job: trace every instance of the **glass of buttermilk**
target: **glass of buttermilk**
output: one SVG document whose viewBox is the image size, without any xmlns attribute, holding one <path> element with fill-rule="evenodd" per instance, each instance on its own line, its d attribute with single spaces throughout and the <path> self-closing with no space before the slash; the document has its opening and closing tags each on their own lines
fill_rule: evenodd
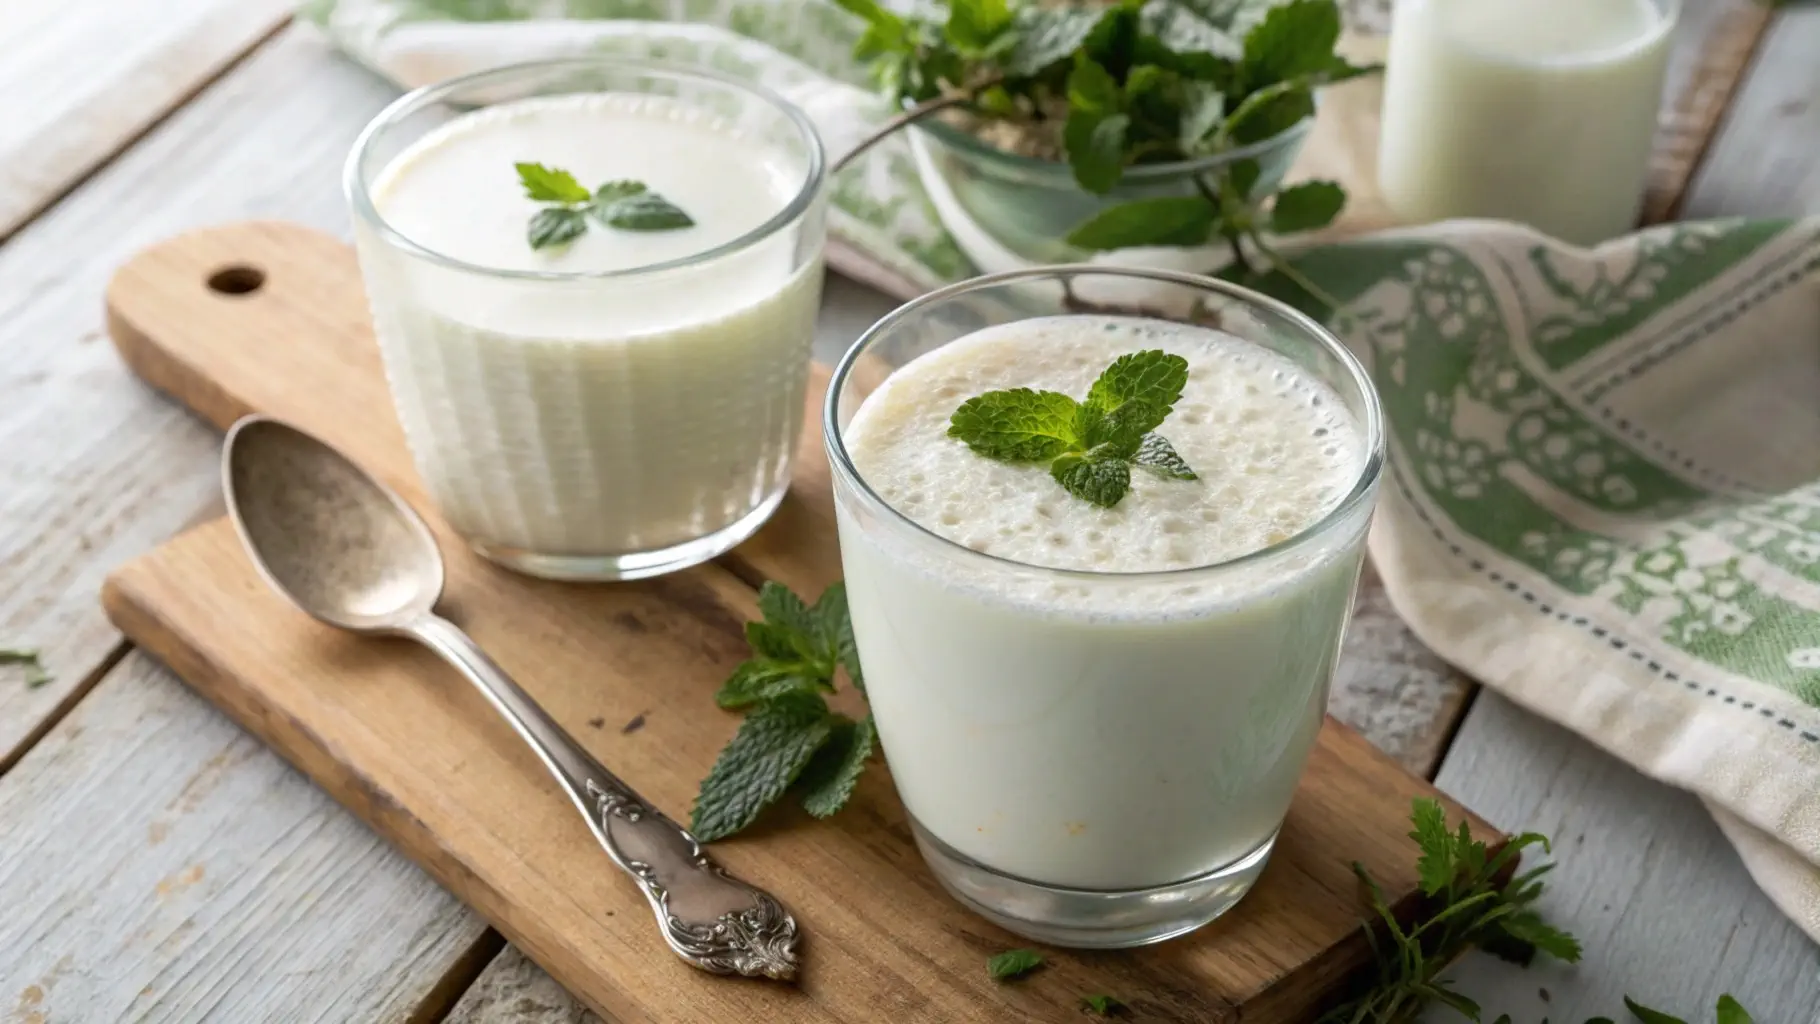
<svg viewBox="0 0 1820 1024">
<path fill-rule="evenodd" d="M 783 499 L 802 426 L 804 394 L 822 277 L 824 156 L 817 135 L 801 111 L 767 89 L 709 71 L 621 60 L 591 59 L 520 65 L 461 77 L 407 95 L 380 114 L 356 142 L 345 175 L 357 246 L 388 382 L 418 473 L 444 519 L 483 556 L 516 570 L 553 579 L 618 580 L 656 575 L 709 559 L 754 533 Z M 564 240 L 533 247 L 531 221 L 551 209 L 567 220 Z M 521 163 L 572 176 L 557 192 L 533 196 Z"/>
<path fill-rule="evenodd" d="M 1198 928 L 1234 906 L 1262 873 L 1319 730 L 1385 461 L 1381 408 L 1363 367 L 1328 331 L 1285 305 L 1221 281 L 1161 271 L 1074 266 L 1001 273 L 951 286 L 903 306 L 868 331 L 837 367 L 824 416 L 852 624 L 882 745 L 923 855 L 944 887 L 963 903 L 1009 930 L 1055 945 L 1113 948 L 1156 942 Z M 1063 489 L 1046 463 L 989 460 L 948 433 L 956 407 L 983 392 L 1030 387 L 1081 398 L 1119 356 L 1159 352 L 1185 359 L 1188 377 L 1159 432 L 1196 476 L 1190 481 L 1133 470 L 1124 498 L 1104 508 Z"/>
</svg>

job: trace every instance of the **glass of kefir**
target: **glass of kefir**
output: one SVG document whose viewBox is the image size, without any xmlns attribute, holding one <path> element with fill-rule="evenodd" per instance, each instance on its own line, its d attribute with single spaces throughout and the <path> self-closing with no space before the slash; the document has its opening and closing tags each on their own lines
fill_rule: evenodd
<svg viewBox="0 0 1820 1024">
<path fill-rule="evenodd" d="M 883 749 L 925 859 L 950 894 L 1003 927 L 1058 946 L 1120 947 L 1154 942 L 1198 928 L 1237 903 L 1262 873 L 1319 730 L 1385 461 L 1382 413 L 1364 368 L 1328 331 L 1285 305 L 1220 281 L 1161 271 L 1072 266 L 997 274 L 948 287 L 903 306 L 867 332 L 836 369 L 824 417 L 852 624 Z M 1125 496 L 1106 508 L 1062 488 L 1046 462 L 986 459 L 948 432 L 956 407 L 982 392 L 1026 388 L 1083 398 L 1108 365 L 1130 353 L 1162 353 L 1186 361 L 1187 380 L 1158 432 L 1195 474 L 1191 481 L 1133 470 Z"/>
<path fill-rule="evenodd" d="M 520 65 L 466 76 L 408 94 L 381 113 L 360 137 L 346 167 L 345 184 L 385 372 L 418 472 L 443 518 L 484 556 L 523 573 L 572 580 L 633 580 L 711 559 L 754 532 L 783 499 L 802 426 L 810 350 L 822 279 L 824 154 L 815 131 L 801 111 L 762 87 L 703 70 L 621 60 L 591 59 Z M 533 245 L 533 219 L 556 218 L 559 238 Z M 534 195 L 522 166 L 534 166 L 544 191 Z"/>
</svg>

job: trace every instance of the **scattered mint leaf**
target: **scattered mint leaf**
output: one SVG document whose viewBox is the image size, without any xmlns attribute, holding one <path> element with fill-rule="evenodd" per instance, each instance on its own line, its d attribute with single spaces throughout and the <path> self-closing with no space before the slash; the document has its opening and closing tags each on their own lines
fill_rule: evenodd
<svg viewBox="0 0 1820 1024">
<path fill-rule="evenodd" d="M 1500 928 L 1506 936 L 1533 947 L 1537 950 L 1563 962 L 1575 963 L 1580 960 L 1583 950 L 1578 939 L 1548 923 L 1534 910 L 1519 910 L 1501 919 Z"/>
<path fill-rule="evenodd" d="M 1146 246 L 1194 246 L 1206 243 L 1213 233 L 1217 210 L 1204 199 L 1197 196 L 1140 199 L 1108 207 L 1074 228 L 1066 238 L 1068 244 L 1083 249 L 1099 251 Z"/>
<path fill-rule="evenodd" d="M 1031 949 L 1013 949 L 992 956 L 988 963 L 988 972 L 991 979 L 1001 981 L 1020 978 L 1044 964 L 1044 957 Z"/>
<path fill-rule="evenodd" d="M 1643 1024 L 1687 1024 L 1687 1022 L 1670 1014 L 1649 1008 L 1638 1003 L 1626 994 L 1624 1001 L 1627 1008 L 1634 1017 Z"/>
<path fill-rule="evenodd" d="M 1180 397 L 1188 379 L 1188 365 L 1185 358 L 1158 349 L 1125 354 L 1116 360 L 1094 380 L 1084 404 L 1109 413 L 1128 402 L 1145 402 L 1157 406 L 1166 417 Z"/>
<path fill-rule="evenodd" d="M 1052 477 L 1071 494 L 1103 508 L 1109 508 L 1117 504 L 1130 489 L 1129 463 L 1112 452 L 1097 458 L 1092 454 L 1066 453 L 1054 459 L 1051 469 Z"/>
<path fill-rule="evenodd" d="M 698 839 L 705 842 L 728 836 L 750 825 L 764 808 L 774 802 L 789 788 L 830 735 L 834 722 L 821 696 L 794 694 L 765 701 L 749 713 L 702 783 L 693 811 L 691 829 Z"/>
<path fill-rule="evenodd" d="M 1029 461 L 1051 459 L 1082 444 L 1075 428 L 1077 402 L 1061 393 L 1020 388 L 986 393 L 964 402 L 952 415 L 948 435 L 961 440 L 980 455 L 1005 461 Z"/>
<path fill-rule="evenodd" d="M 827 588 L 811 612 L 817 623 L 817 632 L 823 646 L 847 672 L 856 689 L 864 696 L 865 689 L 850 617 L 844 583 L 835 583 Z"/>
<path fill-rule="evenodd" d="M 855 723 L 839 715 L 828 740 L 815 755 L 799 780 L 802 805 L 808 813 L 817 818 L 826 818 L 839 811 L 851 796 L 873 752 L 876 734 L 873 718 L 869 714 Z"/>
<path fill-rule="evenodd" d="M 24 683 L 28 688 L 35 689 L 51 683 L 55 678 L 44 668 L 40 650 L 25 648 L 0 648 L 0 666 L 11 665 L 19 665 L 24 667 Z"/>
<path fill-rule="evenodd" d="M 1164 477 L 1182 480 L 1197 480 L 1198 476 L 1165 438 L 1158 434 L 1150 433 L 1144 437 L 1132 461 L 1134 465 Z"/>
<path fill-rule="evenodd" d="M 1084 996 L 1081 1001 L 1083 1009 L 1102 1017 L 1111 1017 L 1127 1008 L 1126 1005 L 1115 996 L 1103 994 Z"/>
<path fill-rule="evenodd" d="M 1245 35 L 1243 47 L 1244 66 L 1250 83 L 1277 82 L 1319 74 L 1330 69 L 1341 30 L 1339 6 L 1331 0 L 1291 0 L 1270 8 L 1261 21 Z"/>
<path fill-rule="evenodd" d="M 528 199 L 540 202 L 581 203 L 591 200 L 591 194 L 567 171 L 550 168 L 538 163 L 519 162 L 514 165 Z"/>
<path fill-rule="evenodd" d="M 1280 234 L 1314 230 L 1325 227 L 1335 219 L 1345 204 L 1345 192 L 1338 184 L 1328 181 L 1309 181 L 1278 191 L 1272 207 L 1270 229 Z"/>
<path fill-rule="evenodd" d="M 596 203 L 589 209 L 594 218 L 609 227 L 637 231 L 658 231 L 679 229 L 693 226 L 695 222 L 688 214 L 661 195 L 647 191 L 640 192 L 617 200 Z"/>
<path fill-rule="evenodd" d="M 1411 822 L 1414 827 L 1408 836 L 1416 842 L 1420 851 L 1417 863 L 1418 878 L 1425 895 L 1433 896 L 1438 894 L 1454 881 L 1458 873 L 1458 867 L 1454 859 L 1454 843 L 1446 823 L 1444 810 L 1438 802 L 1430 799 L 1418 799 L 1412 802 Z"/>
<path fill-rule="evenodd" d="M 560 207 L 552 207 L 541 210 L 532 217 L 527 228 L 527 241 L 533 250 L 564 245 L 580 235 L 586 230 L 586 222 L 582 211 Z"/>
<path fill-rule="evenodd" d="M 787 631 L 799 638 L 798 650 L 810 650 L 820 631 L 819 618 L 804 601 L 788 588 L 774 581 L 766 581 L 760 588 L 757 600 L 757 607 L 765 623 Z"/>
<path fill-rule="evenodd" d="M 1717 1024 L 1754 1024 L 1754 1019 L 1730 993 L 1720 995 L 1715 1010 Z"/>
</svg>

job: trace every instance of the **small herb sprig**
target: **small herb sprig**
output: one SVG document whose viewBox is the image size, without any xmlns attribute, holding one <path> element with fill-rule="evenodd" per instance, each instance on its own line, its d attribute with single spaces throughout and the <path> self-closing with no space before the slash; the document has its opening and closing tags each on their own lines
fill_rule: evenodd
<svg viewBox="0 0 1820 1024">
<path fill-rule="evenodd" d="M 746 717 L 702 783 L 693 809 L 691 830 L 703 842 L 730 836 L 751 824 L 761 812 L 794 788 L 805 810 L 819 819 L 831 816 L 847 803 L 872 754 L 876 737 L 870 713 L 856 721 L 829 708 L 824 695 L 835 691 L 836 668 L 844 668 L 854 687 L 864 694 L 864 681 L 857 654 L 843 584 L 832 584 L 812 607 L 783 585 L 767 580 L 757 598 L 762 621 L 746 623 L 745 634 L 754 657 L 738 666 L 715 697 L 721 708 L 746 711 Z"/>
<path fill-rule="evenodd" d="M 1008 462 L 1048 462 L 1052 477 L 1069 493 L 1106 509 L 1117 504 L 1130 489 L 1130 468 L 1135 466 L 1169 479 L 1196 480 L 1196 474 L 1165 438 L 1154 432 L 1171 412 L 1187 381 L 1187 360 L 1158 349 L 1122 355 L 1099 376 L 1082 402 L 1059 392 L 1023 388 L 988 392 L 967 400 L 952 415 L 948 433 L 985 457 Z"/>
<path fill-rule="evenodd" d="M 565 245 L 586 231 L 590 219 L 605 227 L 636 231 L 675 230 L 692 226 L 695 222 L 687 213 L 640 182 L 627 180 L 608 181 L 590 193 L 570 172 L 536 163 L 519 162 L 514 165 L 527 198 L 547 205 L 531 217 L 527 227 L 527 240 L 533 250 Z"/>
<path fill-rule="evenodd" d="M 997 981 L 1006 981 L 1021 978 L 1040 968 L 1045 962 L 1044 956 L 1034 950 L 1020 948 L 1008 950 L 994 955 L 988 961 L 988 974 L 991 979 Z"/>
<path fill-rule="evenodd" d="M 867 24 L 854 55 L 868 62 L 881 92 L 908 111 L 862 145 L 936 110 L 955 108 L 979 123 L 1004 123 L 1055 141 L 1082 189 L 1100 195 L 1112 190 L 1131 166 L 1218 157 L 1279 136 L 1314 115 L 1316 89 L 1380 69 L 1355 65 L 1336 54 L 1342 20 L 1336 0 L 1122 0 L 1109 4 L 1050 4 L 1035 0 L 946 0 L 946 19 L 898 14 L 874 0 L 835 0 Z M 1332 222 L 1345 204 L 1345 192 L 1336 182 L 1314 181 L 1274 190 L 1262 187 L 1263 164 L 1249 158 L 1226 162 L 1195 180 L 1195 194 L 1142 199 L 1111 206 L 1075 227 L 1066 241 L 1083 249 L 1100 250 L 1154 245 L 1195 246 L 1223 238 L 1235 258 L 1225 275 L 1262 284 L 1271 269 L 1321 304 L 1332 301 L 1278 253 L 1266 236 L 1316 230 Z"/>
<path fill-rule="evenodd" d="M 24 684 L 29 688 L 35 689 L 51 683 L 54 678 L 46 669 L 42 661 L 41 653 L 37 649 L 15 648 L 0 648 L 0 666 L 15 665 L 24 666 Z"/>
</svg>

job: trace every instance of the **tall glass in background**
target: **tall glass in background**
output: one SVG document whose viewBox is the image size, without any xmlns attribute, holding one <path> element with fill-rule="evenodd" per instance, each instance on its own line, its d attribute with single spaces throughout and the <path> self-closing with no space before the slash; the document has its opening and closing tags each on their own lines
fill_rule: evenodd
<svg viewBox="0 0 1820 1024">
<path fill-rule="evenodd" d="M 1213 279 L 1156 271 L 1073 266 L 994 274 L 942 289 L 895 310 L 858 340 L 834 373 L 824 419 L 850 612 L 880 738 L 924 857 L 944 886 L 966 905 L 1013 931 L 1062 946 L 1121 947 L 1157 941 L 1200 927 L 1237 903 L 1261 874 L 1320 727 L 1383 465 L 1384 437 L 1378 400 L 1362 367 L 1331 333 L 1283 304 Z M 1090 308 L 1211 326 L 1279 353 L 1333 388 L 1360 431 L 1361 469 L 1337 504 L 1312 526 L 1272 547 L 1217 564 L 1162 572 L 1120 573 L 1058 570 L 979 553 L 922 527 L 885 501 L 852 461 L 845 434 L 868 394 L 902 365 L 985 327 Z"/>
<path fill-rule="evenodd" d="M 802 426 L 808 365 L 822 277 L 824 154 L 804 113 L 764 88 L 705 70 L 614 59 L 585 59 L 528 64 L 473 74 L 413 92 L 383 111 L 361 135 L 347 164 L 345 184 L 387 378 L 419 473 L 443 517 L 484 556 L 517 570 L 544 577 L 587 580 L 633 579 L 708 560 L 756 531 L 783 498 Z M 535 99 L 597 93 L 628 94 L 682 107 L 784 161 L 797 192 L 774 216 L 740 238 L 686 256 L 628 269 L 573 273 L 502 269 L 469 263 L 426 248 L 388 223 L 373 189 L 393 159 L 428 133 L 476 110 Z"/>
</svg>

